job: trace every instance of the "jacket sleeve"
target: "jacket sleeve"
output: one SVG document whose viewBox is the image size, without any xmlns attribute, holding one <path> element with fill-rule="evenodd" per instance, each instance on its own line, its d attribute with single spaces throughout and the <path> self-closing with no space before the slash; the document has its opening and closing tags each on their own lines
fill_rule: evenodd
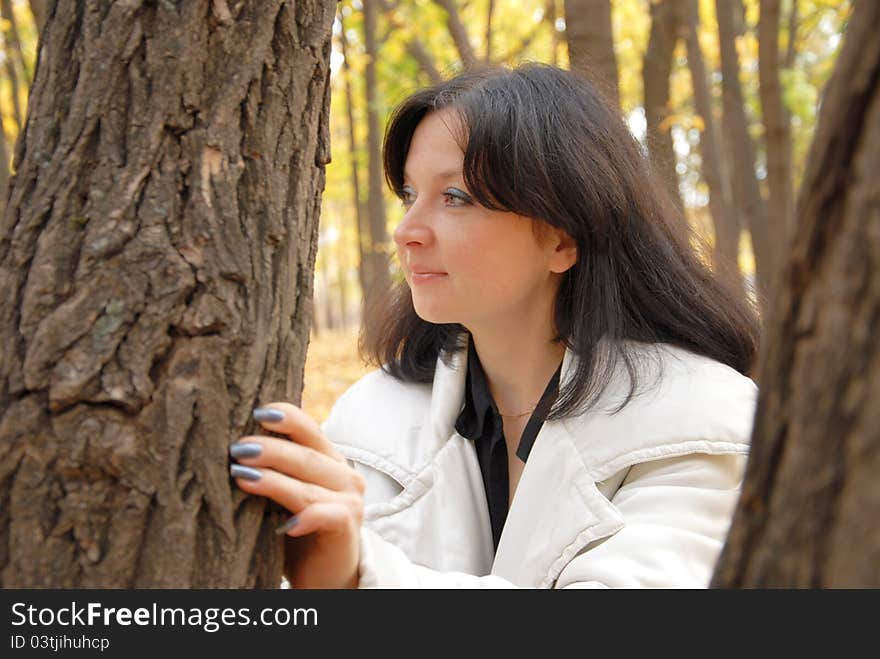
<svg viewBox="0 0 880 659">
<path fill-rule="evenodd" d="M 612 501 L 623 517 L 625 526 L 615 534 L 589 545 L 563 568 L 555 583 L 556 588 L 664 588 L 702 588 L 708 586 L 714 566 L 723 544 L 738 496 L 746 459 L 746 455 L 713 455 L 697 453 L 637 464 L 631 467 Z M 439 572 L 412 563 L 400 549 L 384 540 L 365 526 L 361 533 L 360 588 L 512 588 L 515 584 L 494 575 L 480 577 L 458 573 Z"/>
</svg>

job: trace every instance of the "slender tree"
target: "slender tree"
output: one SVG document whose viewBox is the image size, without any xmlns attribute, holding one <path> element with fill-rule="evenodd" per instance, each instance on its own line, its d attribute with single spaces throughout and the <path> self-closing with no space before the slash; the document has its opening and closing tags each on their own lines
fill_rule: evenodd
<svg viewBox="0 0 880 659">
<path fill-rule="evenodd" d="M 749 228 L 756 265 L 756 284 L 759 300 L 769 293 L 776 262 L 774 240 L 778 238 L 770 226 L 755 173 L 755 149 L 749 132 L 741 84 L 739 78 L 740 67 L 735 43 L 736 21 L 734 3 L 730 0 L 716 0 L 722 75 L 723 118 L 733 159 L 731 172 L 736 209 L 740 216 L 740 223 Z"/>
<path fill-rule="evenodd" d="M 0 0 L 0 16 L 8 22 L 7 41 L 7 57 L 12 56 L 20 66 L 24 79 L 25 84 L 28 88 L 31 84 L 32 78 L 31 73 L 25 61 L 16 19 L 13 10 L 11 0 Z"/>
<path fill-rule="evenodd" d="M 651 26 L 648 43 L 643 62 L 643 76 L 648 150 L 653 167 L 665 184 L 669 196 L 681 211 L 684 207 L 680 192 L 672 134 L 670 90 L 670 77 L 672 70 L 674 52 L 683 24 L 682 0 L 658 0 L 650 4 Z"/>
<path fill-rule="evenodd" d="M 14 587 L 278 587 L 282 566 L 282 540 L 272 532 L 285 511 L 236 489 L 228 474 L 228 444 L 255 427 L 250 418 L 253 406 L 276 399 L 299 400 L 311 314 L 312 284 L 324 166 L 329 159 L 328 127 L 331 0 L 297 3 L 281 0 L 159 2 L 55 2 L 43 29 L 27 122 L 17 148 L 15 174 L 0 225 L 0 339 L 0 586 Z"/>
<path fill-rule="evenodd" d="M 368 283 L 363 292 L 366 310 L 373 304 L 377 292 L 387 290 L 389 284 L 389 273 L 387 265 L 387 256 L 382 249 L 389 243 L 386 222 L 386 214 L 384 198 L 384 183 L 381 146 L 381 130 L 379 122 L 376 65 L 379 53 L 376 40 L 377 20 L 377 6 L 375 2 L 365 2 L 364 7 L 364 27 L 366 56 L 365 89 L 367 110 L 368 170 L 367 210 L 369 230 L 369 257 L 366 270 Z"/>
<path fill-rule="evenodd" d="M 778 242 L 785 241 L 792 211 L 791 133 L 789 113 L 784 103 L 780 78 L 781 61 L 779 52 L 780 0 L 761 0 L 758 27 L 759 65 L 759 87 L 761 102 L 767 164 L 768 209 L 773 232 L 773 239 Z"/>
<path fill-rule="evenodd" d="M 880 313 L 880 186 L 880 39 L 880 4 L 869 0 L 856 3 L 834 74 L 827 89 L 797 206 L 798 223 L 774 303 L 768 310 L 766 339 L 762 348 L 761 387 L 751 453 L 739 504 L 712 583 L 721 587 L 880 587 L 880 484 L 875 476 L 880 468 L 880 360 L 877 326 Z"/>
<path fill-rule="evenodd" d="M 343 57 L 342 72 L 344 83 L 348 143 L 351 167 L 352 197 L 354 212 L 354 228 L 357 241 L 359 283 L 362 291 L 368 290 L 370 283 L 368 273 L 371 248 L 370 234 L 367 228 L 366 212 L 362 203 L 358 157 L 359 150 L 356 137 L 354 111 L 354 95 L 348 41 L 345 31 L 344 17 L 340 11 L 339 18 L 341 27 L 340 34 L 340 46 Z"/>
<path fill-rule="evenodd" d="M 710 89 L 703 55 L 699 40 L 699 29 L 700 21 L 698 0 L 685 0 L 685 27 L 684 36 L 687 49 L 687 57 L 691 78 L 696 112 L 702 121 L 700 144 L 702 174 L 709 189 L 709 205 L 713 222 L 715 237 L 713 258 L 716 269 L 727 273 L 736 280 L 736 285 L 745 293 L 738 260 L 740 227 L 733 207 L 729 179 L 723 169 L 720 137 L 715 119 Z"/>
<path fill-rule="evenodd" d="M 469 38 L 467 30 L 459 15 L 455 0 L 433 0 L 436 4 L 444 9 L 447 15 L 447 26 L 461 60 L 462 65 L 466 68 L 470 68 L 477 62 L 477 58 Z"/>
<path fill-rule="evenodd" d="M 610 0 L 565 0 L 566 39 L 568 43 L 570 70 L 584 74 L 595 82 L 615 105 L 619 105 L 618 70 L 614 47 Z"/>
</svg>

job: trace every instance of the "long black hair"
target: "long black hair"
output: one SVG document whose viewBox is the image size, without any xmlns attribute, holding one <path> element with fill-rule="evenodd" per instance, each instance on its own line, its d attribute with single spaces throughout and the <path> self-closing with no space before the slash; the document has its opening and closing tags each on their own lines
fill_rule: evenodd
<svg viewBox="0 0 880 659">
<path fill-rule="evenodd" d="M 592 405 L 610 381 L 618 359 L 622 359 L 631 378 L 630 399 L 637 385 L 632 342 L 673 344 L 728 365 L 746 375 L 752 369 L 760 331 L 755 311 L 739 292 L 702 261 L 692 245 L 688 225 L 650 169 L 649 162 L 619 113 L 590 82 L 568 71 L 540 63 L 526 63 L 515 68 L 487 67 L 466 72 L 410 96 L 396 108 L 387 126 L 384 144 L 384 161 L 386 180 L 398 196 L 402 196 L 404 164 L 414 131 L 426 114 L 443 109 L 453 109 L 462 120 L 463 177 L 474 200 L 490 209 L 508 211 L 561 228 L 576 241 L 578 260 L 562 278 L 553 310 L 557 339 L 578 356 L 577 369 L 563 384 L 548 419 L 568 417 Z M 385 292 L 367 312 L 359 343 L 362 356 L 404 382 L 431 382 L 438 356 L 448 363 L 453 353 L 462 348 L 467 331 L 461 324 L 434 324 L 423 320 L 415 313 L 410 289 L 404 280 Z M 601 342 L 613 351 L 597 350 Z"/>
</svg>

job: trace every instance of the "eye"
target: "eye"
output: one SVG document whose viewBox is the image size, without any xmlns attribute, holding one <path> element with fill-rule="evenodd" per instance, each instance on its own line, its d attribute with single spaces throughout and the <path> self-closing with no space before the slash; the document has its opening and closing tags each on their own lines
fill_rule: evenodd
<svg viewBox="0 0 880 659">
<path fill-rule="evenodd" d="M 414 191 L 407 186 L 402 188 L 398 194 L 399 197 L 404 208 L 408 208 L 414 203 L 416 196 Z"/>
<path fill-rule="evenodd" d="M 448 188 L 443 194 L 448 206 L 457 207 L 469 205 L 473 203 L 473 201 L 469 195 L 463 191 L 457 188 Z"/>
</svg>

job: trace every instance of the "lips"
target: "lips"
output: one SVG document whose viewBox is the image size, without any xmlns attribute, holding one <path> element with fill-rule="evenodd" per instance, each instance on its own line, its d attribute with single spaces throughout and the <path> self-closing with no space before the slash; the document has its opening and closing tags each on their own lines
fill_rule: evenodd
<svg viewBox="0 0 880 659">
<path fill-rule="evenodd" d="M 425 266 L 417 265 L 410 265 L 410 271 L 412 274 L 421 275 L 433 274 L 442 275 L 447 273 L 438 269 Z"/>
<path fill-rule="evenodd" d="M 413 285 L 419 285 L 444 280 L 448 275 L 447 273 L 429 268 L 421 267 L 411 268 L 411 273 L 410 280 Z"/>
</svg>

